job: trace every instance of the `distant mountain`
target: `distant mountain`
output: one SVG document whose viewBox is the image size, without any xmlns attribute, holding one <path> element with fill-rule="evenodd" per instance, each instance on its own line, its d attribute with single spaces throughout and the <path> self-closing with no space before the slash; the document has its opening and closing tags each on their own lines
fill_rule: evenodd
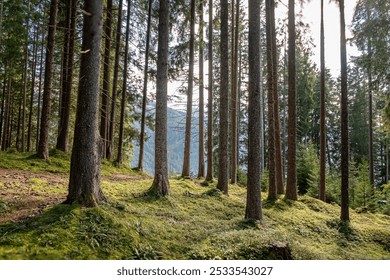
<svg viewBox="0 0 390 280">
<path fill-rule="evenodd" d="M 170 108 L 168 108 L 168 165 L 169 175 L 181 174 L 183 162 L 184 146 L 185 123 L 186 113 L 181 111 Z M 144 158 L 143 166 L 145 172 L 153 175 L 155 166 L 154 148 L 155 142 L 155 132 L 147 127 L 146 131 L 147 139 L 145 143 Z M 192 120 L 192 134 L 190 163 L 191 165 L 191 175 L 196 175 L 198 170 L 198 144 L 199 140 L 198 135 L 198 116 L 193 115 Z M 139 150 L 139 142 L 135 143 L 134 154 L 131 160 L 131 166 L 135 168 L 138 164 Z M 149 104 L 147 111 L 154 114 L 155 110 L 155 104 Z"/>
</svg>

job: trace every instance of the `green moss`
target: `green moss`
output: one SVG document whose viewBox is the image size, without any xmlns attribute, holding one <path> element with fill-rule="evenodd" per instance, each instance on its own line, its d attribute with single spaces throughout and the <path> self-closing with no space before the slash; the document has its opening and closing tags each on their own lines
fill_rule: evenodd
<svg viewBox="0 0 390 280">
<path fill-rule="evenodd" d="M 357 213 L 351 209 L 351 222 L 347 225 L 339 223 L 340 207 L 304 195 L 294 202 L 281 199 L 273 202 L 263 201 L 263 223 L 244 220 L 246 189 L 236 185 L 230 186 L 228 197 L 215 190 L 215 182 L 206 186 L 195 180 L 172 179 L 170 183 L 171 195 L 163 198 L 142 195 L 151 187 L 152 180 L 126 169 L 126 173 L 107 162 L 107 168 L 101 182 L 102 190 L 109 200 L 98 208 L 81 208 L 77 206 L 59 205 L 46 207 L 43 212 L 22 220 L 0 224 L 0 259 L 390 259 L 390 216 L 368 213 Z M 1 193 L 8 193 L 10 197 L 22 192 L 31 192 L 49 197 L 57 197 L 66 194 L 66 182 L 51 186 L 46 177 L 42 178 L 38 174 L 28 180 L 27 185 L 20 183 L 2 185 Z M 29 161 L 24 154 L 9 154 L 8 159 L 0 159 L 0 167 L 8 161 L 19 167 L 27 163 L 19 161 Z M 4 198 L 0 202 L 0 215 L 4 214 L 8 215 L 17 208 Z M 35 168 L 42 168 L 46 163 L 35 158 L 30 163 L 36 162 Z M 66 165 L 65 154 L 59 154 L 59 161 Z M 266 199 L 266 194 L 262 192 L 262 197 Z M 20 156 L 24 160 L 15 160 Z"/>
</svg>

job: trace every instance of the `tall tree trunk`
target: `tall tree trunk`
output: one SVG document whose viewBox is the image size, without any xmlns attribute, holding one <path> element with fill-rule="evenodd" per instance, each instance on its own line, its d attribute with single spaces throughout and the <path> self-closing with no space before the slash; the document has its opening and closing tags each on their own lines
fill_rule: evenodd
<svg viewBox="0 0 390 280">
<path fill-rule="evenodd" d="M 59 111 L 59 116 L 58 131 L 56 149 L 66 151 L 62 145 L 63 135 L 63 127 L 65 106 L 68 93 L 68 89 L 67 78 L 69 64 L 68 62 L 70 53 L 69 50 L 70 33 L 71 9 L 71 1 L 69 1 L 64 5 L 66 5 L 64 29 L 63 42 L 62 63 L 61 76 L 62 80 L 61 85 L 61 91 Z"/>
<path fill-rule="evenodd" d="M 155 173 L 154 180 L 150 189 L 149 192 L 161 196 L 169 195 L 170 190 L 168 178 L 167 140 L 167 98 L 168 93 L 167 89 L 168 79 L 168 64 L 169 30 L 169 0 L 160 0 L 158 34 L 158 53 L 156 90 L 156 110 L 155 157 Z"/>
<path fill-rule="evenodd" d="M 64 34 L 64 59 L 63 63 L 65 64 L 63 75 L 62 95 L 61 100 L 61 105 L 59 127 L 56 148 L 65 152 L 69 151 L 69 136 L 70 116 L 72 93 L 74 62 L 75 35 L 76 23 L 76 16 L 77 6 L 78 0 L 71 0 L 67 9 L 67 25 L 69 29 L 67 33 Z"/>
<path fill-rule="evenodd" d="M 289 35 L 288 40 L 288 109 L 288 164 L 287 171 L 286 198 L 293 200 L 297 200 L 297 192 L 296 147 L 296 127 L 297 123 L 296 112 L 296 76 L 295 43 L 296 36 L 295 25 L 295 0 L 289 0 L 289 12 L 288 19 L 289 17 L 288 32 Z"/>
<path fill-rule="evenodd" d="M 113 85 L 111 102 L 110 119 L 109 138 L 107 142 L 107 148 L 106 155 L 108 159 L 112 160 L 113 155 L 114 143 L 115 122 L 116 116 L 117 88 L 118 84 L 119 62 L 120 52 L 121 46 L 122 14 L 123 0 L 120 0 L 118 9 L 117 28 L 116 32 L 115 55 L 114 69 L 113 80 Z"/>
<path fill-rule="evenodd" d="M 21 151 L 20 146 L 21 123 L 21 118 L 23 107 L 22 109 L 23 103 L 23 99 L 20 99 L 19 102 L 18 114 L 17 121 L 16 138 L 16 142 L 15 146 L 17 151 Z M 11 131 L 12 133 L 12 130 Z"/>
<path fill-rule="evenodd" d="M 278 58 L 276 40 L 275 14 L 275 2 L 274 0 L 270 2 L 271 6 L 270 10 L 271 14 L 271 34 L 272 60 L 272 75 L 273 93 L 274 103 L 273 107 L 274 111 L 274 138 L 275 144 L 274 148 L 275 156 L 275 182 L 278 194 L 283 194 L 284 190 L 282 160 L 281 152 L 280 119 L 279 113 L 278 80 Z"/>
<path fill-rule="evenodd" d="M 56 27 L 57 9 L 57 0 L 51 0 L 50 8 L 49 27 L 49 31 L 47 39 L 45 70 L 42 111 L 39 143 L 38 150 L 38 157 L 43 159 L 48 160 L 49 156 L 49 131 L 51 112 L 51 101 L 52 79 L 52 74 L 54 54 L 55 40 Z"/>
<path fill-rule="evenodd" d="M 41 109 L 41 98 L 42 94 L 43 74 L 43 59 L 45 47 L 44 44 L 44 28 L 42 27 L 41 45 L 40 60 L 40 72 L 39 77 L 38 96 L 38 100 L 37 117 L 36 136 L 36 151 L 38 151 L 39 145 L 40 133 L 40 129 Z"/>
<path fill-rule="evenodd" d="M 213 178 L 213 0 L 209 0 L 209 15 L 208 38 L 208 106 L 207 111 L 208 109 L 207 137 L 207 169 L 206 180 L 211 181 Z"/>
<path fill-rule="evenodd" d="M 341 74 L 341 215 L 340 217 L 341 221 L 349 221 L 349 176 L 349 146 L 348 123 L 348 100 L 347 77 L 347 62 L 346 45 L 345 28 L 344 5 L 344 0 L 339 0 L 340 10 L 340 52 Z"/>
<path fill-rule="evenodd" d="M 6 76 L 6 72 L 5 70 L 3 82 L 2 95 L 1 109 L 0 116 L 0 148 L 2 143 L 3 142 L 1 142 L 3 134 L 3 130 L 4 114 L 5 107 L 6 91 L 6 87 L 7 81 Z"/>
<path fill-rule="evenodd" d="M 1 150 L 3 151 L 7 150 L 9 141 L 8 142 L 10 131 L 10 126 L 11 112 L 10 114 L 11 108 L 11 95 L 12 81 L 12 77 L 11 73 L 8 73 L 7 71 L 5 72 L 9 74 L 7 76 L 6 74 L 7 80 L 7 86 L 5 94 L 5 99 L 4 118 L 2 142 L 1 146 Z M 12 72 L 12 62 L 9 64 L 11 65 L 9 68 L 9 72 Z"/>
<path fill-rule="evenodd" d="M 203 0 L 200 0 L 199 7 L 199 41 L 200 39 L 199 46 L 199 146 L 198 169 L 198 177 L 200 178 L 204 177 L 204 168 L 205 170 L 204 161 L 204 68 L 204 49 L 203 32 L 204 28 L 203 13 Z"/>
<path fill-rule="evenodd" d="M 28 64 L 28 38 L 29 36 L 27 34 L 26 39 L 26 43 L 24 53 L 24 62 L 23 83 L 23 96 L 22 115 L 21 119 L 22 117 L 21 123 L 22 121 L 21 141 L 21 151 L 24 152 L 25 150 L 25 133 L 26 121 L 25 123 L 26 117 L 27 97 L 27 84 Z M 27 19 L 27 30 L 29 30 L 29 24 Z"/>
<path fill-rule="evenodd" d="M 372 69 L 372 63 L 371 65 L 372 58 L 372 54 L 371 37 L 367 35 L 368 45 L 368 50 L 367 50 L 369 58 L 368 61 L 368 70 L 367 68 L 368 76 L 368 85 L 369 89 L 368 96 L 368 117 L 369 137 L 368 141 L 369 141 L 368 145 L 369 149 L 369 175 L 372 193 L 374 196 L 374 186 L 375 182 L 374 167 L 374 158 L 373 135 L 373 103 L 372 96 L 373 92 Z M 367 19 L 369 23 L 371 20 L 371 15 L 370 8 L 367 8 Z"/>
<path fill-rule="evenodd" d="M 245 218 L 262 221 L 261 192 L 261 169 L 260 165 L 261 155 L 261 129 L 260 125 L 261 113 L 260 109 L 261 105 L 260 90 L 260 43 L 260 0 L 249 0 L 249 84 L 248 131 L 248 171 L 247 178 L 248 182 L 247 191 L 247 201 Z"/>
<path fill-rule="evenodd" d="M 123 141 L 125 113 L 125 108 L 127 89 L 127 76 L 128 58 L 129 46 L 130 24 L 130 4 L 131 4 L 130 0 L 128 0 L 127 9 L 126 32 L 125 50 L 124 61 L 123 81 L 122 94 L 121 106 L 120 121 L 119 135 L 118 146 L 118 152 L 117 161 L 120 165 L 121 164 L 123 163 Z"/>
<path fill-rule="evenodd" d="M 103 83 L 101 111 L 100 136 L 101 135 L 103 142 L 103 158 L 106 158 L 106 149 L 107 149 L 109 117 L 110 102 L 110 87 L 111 57 L 111 46 L 112 12 L 112 0 L 107 0 L 106 15 L 106 20 L 104 26 L 105 41 L 104 52 L 103 78 Z"/>
<path fill-rule="evenodd" d="M 65 202 L 69 204 L 78 203 L 83 206 L 90 207 L 95 207 L 105 198 L 100 186 L 100 176 L 102 148 L 102 142 L 98 128 L 99 104 L 100 52 L 102 30 L 103 0 L 84 0 L 84 13 L 83 36 L 78 97 L 75 128 L 70 171 L 69 192 Z"/>
<path fill-rule="evenodd" d="M 228 0 L 220 0 L 221 12 L 221 21 L 220 44 L 221 61 L 220 80 L 220 104 L 219 113 L 220 117 L 219 142 L 219 162 L 218 181 L 217 188 L 225 194 L 228 194 L 229 172 L 228 140 L 229 118 L 229 63 L 228 28 Z"/>
<path fill-rule="evenodd" d="M 268 151 L 269 183 L 268 200 L 277 200 L 277 194 L 275 172 L 275 157 L 273 156 L 275 153 L 275 143 L 274 138 L 275 134 L 274 105 L 273 86 L 274 88 L 273 77 L 273 56 L 272 52 L 274 51 L 272 45 L 272 20 L 271 11 L 274 0 L 266 0 L 266 22 L 267 52 L 267 86 L 268 108 Z"/>
<path fill-rule="evenodd" d="M 35 91 L 36 73 L 36 69 L 38 50 L 39 38 L 38 29 L 36 29 L 35 32 L 35 36 L 33 50 L 33 59 L 31 67 L 32 71 L 31 85 L 30 94 L 29 115 L 28 120 L 28 124 L 27 143 L 27 152 L 31 151 L 31 145 L 32 129 L 32 125 L 33 107 Z"/>
<path fill-rule="evenodd" d="M 235 24 L 233 20 L 232 25 L 232 41 L 234 41 L 234 44 L 232 44 L 232 75 L 231 98 L 231 123 L 232 127 L 231 146 L 232 150 L 231 159 L 231 183 L 234 184 L 237 182 L 237 166 L 238 162 L 237 149 L 238 136 L 237 123 L 237 104 L 238 100 L 237 87 L 238 65 L 238 59 L 239 25 L 239 15 L 240 0 L 237 0 L 234 7 L 234 0 L 232 3 L 232 14 L 234 14 L 234 9 L 236 9 L 235 16 Z M 234 21 L 234 15 L 233 18 Z M 234 31 L 234 37 L 233 35 Z"/>
<path fill-rule="evenodd" d="M 140 148 L 138 165 L 138 169 L 142 171 L 143 169 L 143 161 L 144 151 L 145 137 L 146 115 L 147 96 L 148 74 L 149 58 L 150 40 L 151 18 L 152 0 L 149 0 L 148 5 L 148 14 L 147 29 L 146 40 L 145 57 L 144 74 L 143 95 L 142 104 L 141 123 L 140 144 Z"/>
<path fill-rule="evenodd" d="M 190 43 L 189 66 L 188 88 L 187 95 L 187 103 L 186 120 L 185 131 L 184 154 L 182 174 L 182 177 L 190 177 L 190 165 L 191 143 L 191 137 L 192 115 L 192 109 L 193 87 L 194 65 L 194 40 L 195 18 L 195 0 L 191 0 L 191 4 L 190 29 Z"/>
<path fill-rule="evenodd" d="M 325 58 L 324 35 L 324 3 L 323 5 L 324 0 L 321 0 L 321 21 L 320 34 L 321 32 L 320 39 L 320 53 L 321 66 L 320 89 L 320 184 L 319 199 L 326 202 L 325 186 L 326 180 L 325 182 L 326 154 L 326 123 L 325 119 L 326 115 L 325 104 Z"/>
</svg>

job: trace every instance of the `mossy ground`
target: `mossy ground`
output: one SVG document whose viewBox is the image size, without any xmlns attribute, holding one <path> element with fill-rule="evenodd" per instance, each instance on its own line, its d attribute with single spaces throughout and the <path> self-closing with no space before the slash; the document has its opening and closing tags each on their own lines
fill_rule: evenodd
<svg viewBox="0 0 390 280">
<path fill-rule="evenodd" d="M 64 167 L 54 174 L 42 173 L 39 160 L 35 159 L 38 163 L 30 168 L 26 168 L 24 180 L 16 180 L 12 183 L 0 177 L 0 259 L 287 259 L 390 259 L 390 216 L 367 213 L 358 214 L 351 210 L 351 221 L 350 225 L 339 224 L 340 206 L 323 203 L 316 199 L 304 196 L 296 202 L 281 200 L 274 202 L 263 201 L 263 212 L 264 220 L 262 224 L 244 220 L 246 189 L 235 185 L 230 185 L 230 193 L 227 197 L 215 189 L 215 182 L 206 186 L 197 180 L 170 179 L 171 195 L 163 198 L 143 196 L 153 182 L 151 178 L 139 175 L 128 169 L 122 168 L 113 175 L 108 171 L 103 175 L 101 184 L 108 201 L 97 208 L 91 209 L 59 204 L 66 195 L 67 172 Z M 68 164 L 66 159 L 56 158 L 47 163 L 49 170 L 58 159 L 64 166 Z M 29 165 L 26 161 L 15 160 L 13 168 L 22 168 L 18 165 Z M 28 211 L 37 199 L 36 211 Z M 1 154 L 0 166 L 6 167 Z M 33 174 L 30 179 L 25 177 L 29 174 Z M 26 211 L 15 215 L 21 209 Z"/>
</svg>

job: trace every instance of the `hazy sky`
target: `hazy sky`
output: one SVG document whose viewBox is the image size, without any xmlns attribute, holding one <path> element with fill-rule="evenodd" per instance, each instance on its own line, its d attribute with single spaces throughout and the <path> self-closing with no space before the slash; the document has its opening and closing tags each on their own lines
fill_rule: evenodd
<svg viewBox="0 0 390 280">
<path fill-rule="evenodd" d="M 333 2 L 329 4 L 329 0 L 324 0 L 324 17 L 325 39 L 325 59 L 326 67 L 330 69 L 333 76 L 338 76 L 340 72 L 340 54 L 339 50 L 340 44 L 340 40 L 339 9 L 337 4 Z M 303 11 L 306 22 L 310 24 L 313 39 L 316 46 L 313 50 L 315 55 L 313 59 L 318 66 L 320 62 L 320 0 L 311 0 L 310 2 L 304 5 Z M 353 15 L 357 0 L 345 0 L 345 11 L 346 33 L 347 38 L 352 37 L 350 30 Z M 355 46 L 350 46 L 347 42 L 347 56 L 359 54 Z M 299 10 L 299 4 L 295 9 Z"/>
</svg>

